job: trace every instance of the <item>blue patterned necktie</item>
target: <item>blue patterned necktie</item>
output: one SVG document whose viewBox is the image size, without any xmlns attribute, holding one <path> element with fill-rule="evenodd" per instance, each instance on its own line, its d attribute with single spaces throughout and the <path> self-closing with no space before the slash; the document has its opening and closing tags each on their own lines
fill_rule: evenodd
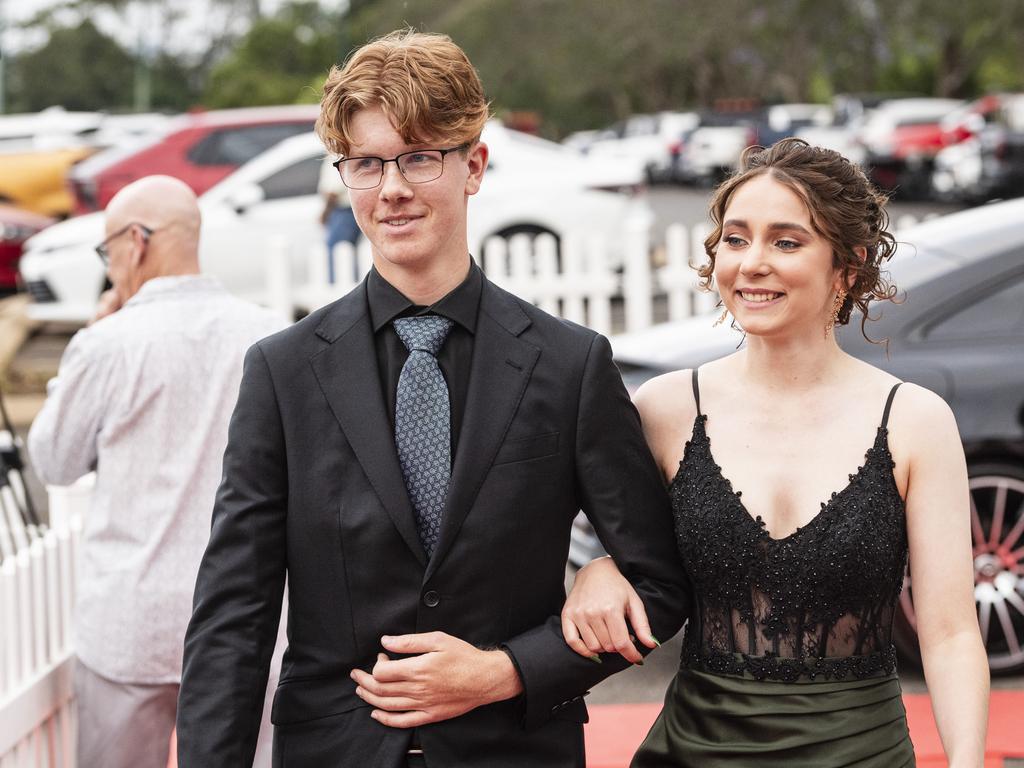
<svg viewBox="0 0 1024 768">
<path fill-rule="evenodd" d="M 396 319 L 392 322 L 396 332 L 409 351 L 409 355 L 400 373 L 396 395 L 395 439 L 398 456 L 409 498 L 415 513 L 418 532 L 428 558 L 432 555 L 438 541 L 442 515 L 450 479 L 451 468 L 450 407 L 448 388 L 436 358 L 454 323 L 450 319 L 431 315 Z"/>
</svg>

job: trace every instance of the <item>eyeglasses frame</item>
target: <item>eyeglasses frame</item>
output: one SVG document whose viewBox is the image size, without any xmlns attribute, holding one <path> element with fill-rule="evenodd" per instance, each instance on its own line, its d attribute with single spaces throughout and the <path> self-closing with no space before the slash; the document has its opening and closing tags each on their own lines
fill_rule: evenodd
<svg viewBox="0 0 1024 768">
<path fill-rule="evenodd" d="M 138 227 L 143 233 L 143 239 L 146 244 L 149 239 L 157 230 L 147 226 L 138 222 L 130 222 L 120 229 L 108 236 L 99 244 L 93 247 L 105 267 L 109 267 L 109 261 L 110 257 L 108 245 L 110 242 L 126 233 L 133 227 Z"/>
<path fill-rule="evenodd" d="M 377 156 L 364 156 L 342 157 L 330 163 L 334 167 L 346 188 L 361 191 L 377 188 L 384 180 L 384 166 L 390 162 L 394 162 L 403 178 L 407 183 L 414 184 L 430 183 L 443 175 L 444 167 L 444 159 L 447 154 L 468 149 L 471 145 L 470 141 L 451 148 L 425 148 L 401 153 L 392 158 L 388 159 Z M 406 177 L 399 163 L 400 159 L 405 156 L 423 152 L 439 152 L 441 156 L 442 167 L 438 176 L 432 179 L 420 182 L 412 181 Z M 350 187 L 345 180 L 340 167 L 342 163 L 351 160 L 360 160 L 362 159 L 375 159 L 381 161 L 380 179 L 375 185 L 368 187 Z"/>
</svg>

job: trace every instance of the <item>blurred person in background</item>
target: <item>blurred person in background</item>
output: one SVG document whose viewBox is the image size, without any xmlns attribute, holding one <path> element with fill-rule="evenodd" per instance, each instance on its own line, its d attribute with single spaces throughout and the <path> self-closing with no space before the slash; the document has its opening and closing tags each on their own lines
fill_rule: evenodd
<svg viewBox="0 0 1024 768">
<path fill-rule="evenodd" d="M 63 354 L 57 377 L 49 383 L 46 403 L 31 427 L 27 444 L 38 475 L 48 484 L 66 485 L 95 469 L 96 481 L 91 507 L 83 521 L 74 622 L 79 768 L 164 768 L 167 764 L 181 672 L 181 647 L 190 613 L 195 576 L 209 533 L 212 506 L 227 437 L 228 419 L 237 394 L 244 352 L 255 341 L 284 326 L 274 314 L 228 295 L 215 279 L 199 274 L 200 213 L 194 193 L 181 181 L 165 176 L 150 176 L 126 186 L 111 201 L 106 212 L 106 238 L 96 249 L 114 286 L 103 297 L 94 322 L 74 336 Z"/>
<path fill-rule="evenodd" d="M 635 395 L 647 438 L 670 489 L 680 558 L 695 588 L 679 670 L 667 693 L 663 710 L 631 764 L 633 768 L 843 766 L 894 768 L 915 765 L 892 644 L 892 623 L 909 555 L 916 615 L 926 680 L 943 745 L 952 768 L 982 768 L 990 675 L 974 608 L 968 481 L 965 458 L 952 412 L 940 396 L 848 356 L 835 341 L 834 328 L 847 323 L 856 307 L 867 322 L 869 302 L 895 296 L 880 270 L 895 248 L 881 196 L 858 168 L 833 151 L 812 147 L 798 139 L 784 139 L 769 149 L 746 150 L 739 173 L 719 187 L 710 205 L 714 228 L 704 245 L 710 262 L 699 270 L 707 289 L 715 282 L 727 311 L 746 335 L 745 349 L 696 369 L 670 373 L 647 382 Z M 583 656 L 624 646 L 627 658 L 638 658 L 628 632 L 644 611 L 632 587 L 618 574 L 614 554 L 581 569 L 562 615 L 566 640 Z"/>
<path fill-rule="evenodd" d="M 484 180 L 489 150 L 479 139 L 490 110 L 477 74 L 464 52 L 447 37 L 408 30 L 366 44 L 326 79 L 318 131 L 332 153 L 373 256 L 373 270 L 355 290 L 250 350 L 230 431 L 211 539 L 197 578 L 195 610 L 186 639 L 178 724 L 180 768 L 248 765 L 283 593 L 289 593 L 288 642 L 273 708 L 275 765 L 291 768 L 443 766 L 447 768 L 577 768 L 584 764 L 582 697 L 590 685 L 629 665 L 619 656 L 580 658 L 564 643 L 559 625 L 570 529 L 582 507 L 648 604 L 655 632 L 675 634 L 689 595 L 673 544 L 668 499 L 604 337 L 553 317 L 490 283 L 468 252 L 467 207 Z"/>
<path fill-rule="evenodd" d="M 333 285 L 336 281 L 335 270 L 334 247 L 341 242 L 347 242 L 355 246 L 360 233 L 350 202 L 348 189 L 342 181 L 330 157 L 326 158 L 321 167 L 318 184 L 318 192 L 324 200 L 324 208 L 321 215 L 321 223 L 325 228 L 328 265 L 328 282 Z M 358 260 L 353 258 L 353 281 L 357 282 L 360 278 Z"/>
</svg>

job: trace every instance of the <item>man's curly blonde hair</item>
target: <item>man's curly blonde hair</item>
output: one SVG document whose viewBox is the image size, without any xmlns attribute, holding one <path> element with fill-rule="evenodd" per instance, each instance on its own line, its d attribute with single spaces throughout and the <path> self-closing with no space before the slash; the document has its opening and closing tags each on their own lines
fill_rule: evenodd
<svg viewBox="0 0 1024 768">
<path fill-rule="evenodd" d="M 404 29 L 372 41 L 355 50 L 341 67 L 333 66 L 325 83 L 316 131 L 329 151 L 340 156 L 348 155 L 351 147 L 351 120 L 360 109 L 380 106 L 407 144 L 422 144 L 437 141 L 455 145 L 477 141 L 491 113 L 478 74 L 463 50 L 447 36 Z"/>
</svg>

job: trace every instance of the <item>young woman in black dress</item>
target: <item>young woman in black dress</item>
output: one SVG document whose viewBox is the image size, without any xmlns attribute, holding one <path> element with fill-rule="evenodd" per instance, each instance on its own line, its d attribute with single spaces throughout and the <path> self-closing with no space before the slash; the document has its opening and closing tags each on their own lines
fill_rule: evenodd
<svg viewBox="0 0 1024 768">
<path fill-rule="evenodd" d="M 672 496 L 679 550 L 695 590 L 679 672 L 667 692 L 664 708 L 632 763 L 635 768 L 745 766 L 891 768 L 914 765 L 890 634 L 909 551 L 921 651 L 939 732 L 952 768 L 982 768 L 987 713 L 989 670 L 974 611 L 967 471 L 954 417 L 941 397 L 844 354 L 834 337 L 833 326 L 847 324 L 855 308 L 866 316 L 869 301 L 893 297 L 879 267 L 895 251 L 882 197 L 859 169 L 835 153 L 789 138 L 768 149 L 748 149 L 739 173 L 719 187 L 710 206 L 714 229 L 705 244 L 709 262 L 700 273 L 707 285 L 716 284 L 726 309 L 747 336 L 744 349 L 694 370 L 670 373 L 647 382 L 635 395 L 651 450 L 663 470 Z M 582 655 L 619 650 L 632 661 L 640 659 L 629 634 L 654 648 L 641 603 L 608 557 L 582 569 L 563 612 L 565 640 Z"/>
</svg>

